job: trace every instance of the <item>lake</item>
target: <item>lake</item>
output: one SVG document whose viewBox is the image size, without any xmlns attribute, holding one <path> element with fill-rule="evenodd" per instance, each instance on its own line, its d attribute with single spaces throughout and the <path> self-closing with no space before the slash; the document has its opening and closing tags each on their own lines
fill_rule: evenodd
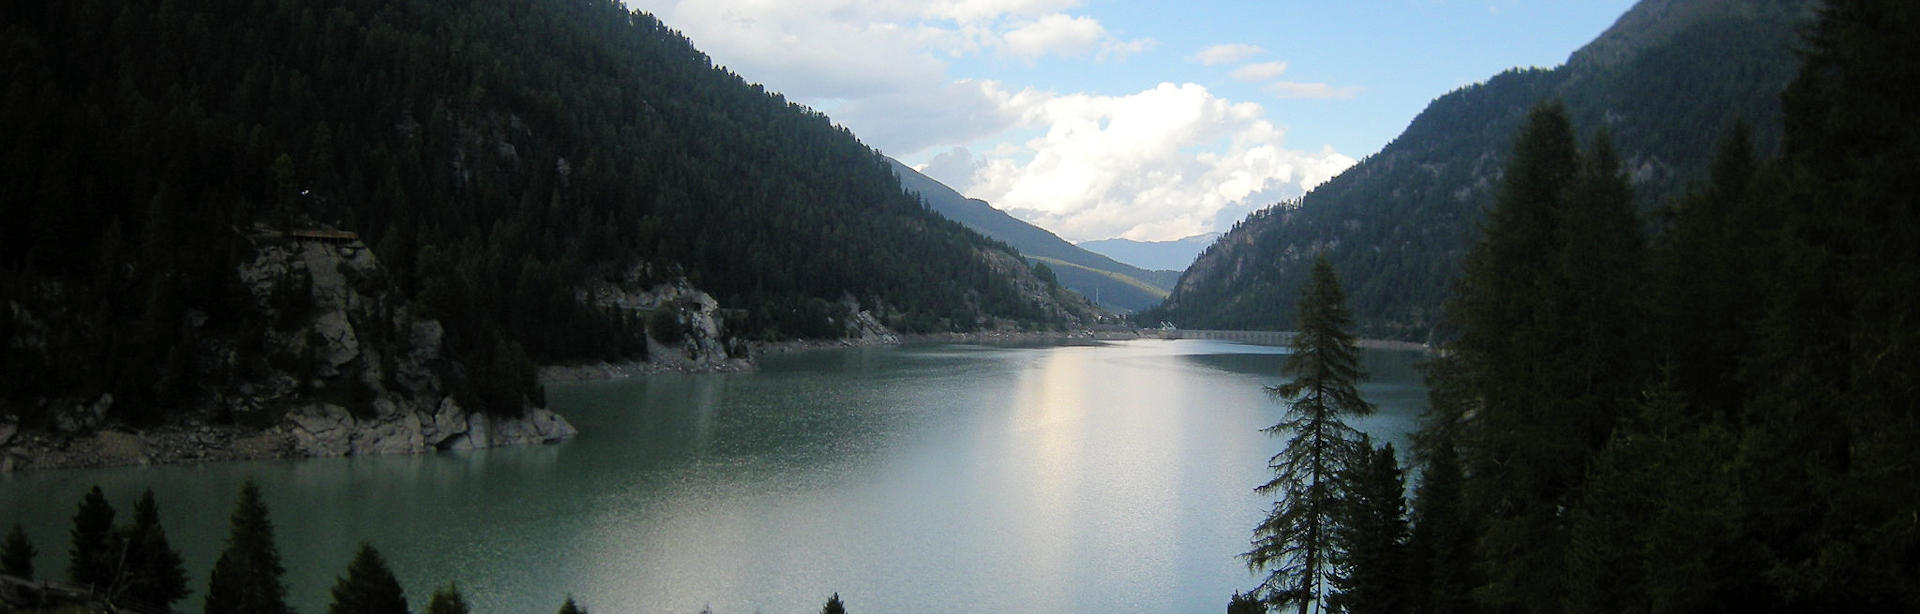
<svg viewBox="0 0 1920 614">
<path fill-rule="evenodd" d="M 194 593 L 181 610 L 197 612 L 239 482 L 251 475 L 261 484 L 273 517 L 294 605 L 306 614 L 324 613 L 330 588 L 362 540 L 385 553 L 418 610 L 434 587 L 456 581 L 476 612 L 552 613 L 569 594 L 594 612 L 814 613 L 836 591 L 852 612 L 1216 612 L 1255 580 L 1237 557 L 1270 502 L 1251 491 L 1271 475 L 1264 464 L 1284 443 L 1257 431 L 1277 421 L 1284 408 L 1267 399 L 1261 385 L 1278 383 L 1284 349 L 1209 341 L 1140 340 L 1093 346 L 920 345 L 824 350 L 769 357 L 752 373 L 659 376 L 548 385 L 549 403 L 581 429 L 579 438 L 558 445 L 422 455 L 53 471 L 1 475 L 0 528 L 21 521 L 39 550 L 41 576 L 63 575 L 71 515 L 90 484 L 101 485 L 125 521 L 141 488 L 155 490 L 163 524 L 187 563 Z M 1353 425 L 1403 449 L 1426 399 L 1414 352 L 1367 351 L 1364 393 L 1381 411 Z"/>
</svg>

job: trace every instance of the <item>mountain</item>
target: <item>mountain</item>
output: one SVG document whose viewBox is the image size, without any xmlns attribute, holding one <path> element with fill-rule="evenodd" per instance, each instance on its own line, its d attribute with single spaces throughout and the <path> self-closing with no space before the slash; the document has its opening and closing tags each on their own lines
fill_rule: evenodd
<svg viewBox="0 0 1920 614">
<path fill-rule="evenodd" d="M 1369 336 L 1423 340 L 1435 333 L 1442 302 L 1497 186 L 1509 146 L 1526 111 L 1542 100 L 1561 99 L 1584 141 L 1604 131 L 1621 156 L 1643 210 L 1649 213 L 1703 179 L 1717 139 L 1738 121 L 1752 126 L 1759 155 L 1769 155 L 1779 147 L 1780 93 L 1798 67 L 1798 32 L 1812 13 L 1813 0 L 1644 0 L 1625 13 L 1611 28 L 1556 69 L 1514 69 L 1435 99 L 1391 144 L 1296 201 L 1272 206 L 1239 222 L 1189 266 L 1167 301 L 1146 316 L 1199 328 L 1287 329 L 1292 303 L 1316 253 L 1324 252 L 1345 282 L 1358 329 Z"/>
<path fill-rule="evenodd" d="M 885 159 L 829 119 L 719 67 L 669 26 L 611 0 L 285 0 L 272 2 L 148 3 L 78 0 L 0 7 L 0 64 L 9 80 L 0 108 L 0 321 L 0 413 L 40 427 L 56 407 L 99 406 L 109 422 L 149 423 L 187 414 L 225 423 L 273 424 L 293 406 L 325 401 L 358 415 L 389 416 L 382 390 L 425 388 L 378 352 L 341 353 L 323 370 L 309 354 L 344 344 L 314 339 L 288 345 L 275 330 L 356 337 L 362 346 L 434 348 L 424 364 L 462 406 L 510 415 L 541 402 L 534 364 L 641 358 L 661 338 L 682 338 L 698 313 L 718 315 L 716 347 L 738 352 L 747 340 L 844 337 L 882 324 L 905 332 L 1076 326 L 1091 313 L 1083 301 L 1046 283 L 1008 248 L 929 211 L 903 189 Z M 263 237 L 364 245 L 376 262 L 345 273 L 321 264 L 275 272 L 280 282 L 259 285 L 236 274 L 272 246 Z M 316 279 L 339 274 L 364 302 L 343 311 L 305 309 Z M 629 300 L 683 282 L 715 300 Z M 289 394 L 263 404 L 233 390 L 281 389 Z M 421 330 L 434 330 L 436 344 L 408 344 Z M 313 327 L 328 312 L 350 320 Z"/>
<path fill-rule="evenodd" d="M 1080 247 L 1131 265 L 1153 270 L 1184 271 L 1202 251 L 1220 237 L 1222 233 L 1204 233 L 1198 235 L 1167 241 L 1142 242 L 1121 238 L 1088 241 L 1076 244 Z"/>
<path fill-rule="evenodd" d="M 1146 270 L 1074 245 L 1048 231 L 1022 221 L 980 200 L 967 198 L 951 188 L 897 161 L 889 159 L 905 190 L 918 194 L 933 211 L 993 239 L 1004 242 L 1034 261 L 1047 263 L 1062 285 L 1098 302 L 1102 307 L 1131 312 L 1158 305 L 1178 279 L 1177 272 Z"/>
</svg>

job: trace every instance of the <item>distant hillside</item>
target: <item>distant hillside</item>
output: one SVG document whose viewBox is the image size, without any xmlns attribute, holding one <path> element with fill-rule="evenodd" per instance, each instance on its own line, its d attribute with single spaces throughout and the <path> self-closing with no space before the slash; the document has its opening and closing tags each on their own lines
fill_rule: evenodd
<svg viewBox="0 0 1920 614">
<path fill-rule="evenodd" d="M 843 337 L 875 320 L 907 332 L 1074 325 L 1088 313 L 1083 301 L 1061 300 L 1004 246 L 928 211 L 902 189 L 885 159 L 828 118 L 726 71 L 663 22 L 610 0 L 305 0 L 159 3 L 81 1 L 9 3 L 0 13 L 0 58 L 9 94 L 0 99 L 0 252 L 1 412 L 39 421 L 52 406 L 92 405 L 113 420 L 150 421 L 197 408 L 210 418 L 270 424 L 282 406 L 260 408 L 217 392 L 247 378 L 289 376 L 296 404 L 327 394 L 356 414 L 376 411 L 371 385 L 324 381 L 303 351 L 326 343 L 282 347 L 268 330 L 297 330 L 311 314 L 298 307 L 306 279 L 335 271 L 289 271 L 273 295 L 260 300 L 235 273 L 264 247 L 254 236 L 320 228 L 361 238 L 380 263 L 347 280 L 363 296 L 393 297 L 357 307 L 350 334 L 384 344 L 412 330 L 444 331 L 444 355 L 426 362 L 464 405 L 511 414 L 540 400 L 533 364 L 639 358 L 650 340 L 683 338 L 692 304 L 641 304 L 621 298 L 683 280 L 717 298 L 724 340 Z M 402 388 L 420 377 L 376 363 L 363 371 Z M 280 375 L 253 373 L 259 355 Z M 411 327 L 401 313 L 433 322 Z"/>
<path fill-rule="evenodd" d="M 1189 327 L 1269 329 L 1289 328 L 1293 299 L 1316 252 L 1325 252 L 1347 285 L 1349 301 L 1360 329 L 1367 335 L 1420 340 L 1432 334 L 1451 280 L 1498 182 L 1512 138 L 1528 108 L 1547 98 L 1563 100 L 1583 140 L 1605 130 L 1621 155 L 1644 210 L 1649 211 L 1703 178 L 1717 139 L 1737 120 L 1750 124 L 1762 156 L 1777 150 L 1779 138 L 1780 93 L 1799 65 L 1795 51 L 1799 27 L 1812 12 L 1812 0 L 1644 0 L 1559 69 L 1512 70 L 1437 98 L 1391 144 L 1298 200 L 1255 212 L 1223 236 L 1189 267 L 1167 302 L 1148 315 Z"/>
<path fill-rule="evenodd" d="M 945 185 L 889 158 L 905 190 L 919 194 L 931 209 L 982 234 L 1010 245 L 1030 259 L 1048 263 L 1063 286 L 1076 291 L 1108 308 L 1131 312 L 1158 305 L 1178 279 L 1178 272 L 1146 270 L 1076 246 L 1045 230 L 1022 221 L 980 200 L 967 198 Z"/>
<path fill-rule="evenodd" d="M 1119 238 L 1081 242 L 1075 245 L 1124 263 L 1151 270 L 1184 271 L 1202 251 L 1220 237 L 1222 233 L 1206 233 L 1174 240 L 1145 242 Z"/>
</svg>

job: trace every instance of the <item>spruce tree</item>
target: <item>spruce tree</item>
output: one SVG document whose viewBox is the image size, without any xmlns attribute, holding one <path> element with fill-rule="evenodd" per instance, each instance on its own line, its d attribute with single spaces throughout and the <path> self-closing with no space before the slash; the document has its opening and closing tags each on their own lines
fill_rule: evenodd
<svg viewBox="0 0 1920 614">
<path fill-rule="evenodd" d="M 1751 533 L 1764 545 L 1783 608 L 1801 611 L 1920 611 L 1920 557 L 1920 488 L 1920 394 L 1915 394 L 1920 370 L 1920 230 L 1920 130 L 1910 118 L 1920 103 L 1920 66 L 1910 60 L 1920 52 L 1920 4 L 1899 0 L 1828 0 L 1803 45 L 1805 64 L 1784 94 L 1783 206 L 1777 234 L 1780 266 L 1770 272 L 1766 307 L 1753 356 L 1743 367 L 1757 375 L 1742 449 L 1749 492 L 1768 494 L 1750 502 Z"/>
<path fill-rule="evenodd" d="M 34 577 L 34 560 L 38 552 L 31 543 L 20 524 L 15 523 L 5 537 L 4 544 L 0 544 L 0 574 L 30 579 Z"/>
<path fill-rule="evenodd" d="M 1451 414 L 1438 422 L 1460 431 L 1454 436 L 1463 460 L 1467 505 L 1482 522 L 1477 542 L 1478 569 L 1484 576 L 1475 598 L 1493 609 L 1551 607 L 1563 597 L 1566 543 L 1565 509 L 1575 504 L 1588 460 L 1604 445 L 1612 427 L 1637 392 L 1643 367 L 1642 319 L 1636 289 L 1643 255 L 1629 190 L 1606 137 L 1597 138 L 1590 156 L 1581 157 L 1565 109 L 1553 102 L 1535 108 L 1517 139 L 1481 241 L 1472 249 L 1445 316 L 1456 335 L 1435 374 L 1446 380 L 1434 384 L 1449 400 L 1434 407 Z"/>
<path fill-rule="evenodd" d="M 577 605 L 572 597 L 568 596 L 557 614 L 588 614 L 588 610 L 581 606 Z"/>
<path fill-rule="evenodd" d="M 382 556 L 369 544 L 363 542 L 348 567 L 345 575 L 337 580 L 331 591 L 333 600 L 328 609 L 329 614 L 408 614 L 408 608 L 403 590 Z"/>
<path fill-rule="evenodd" d="M 432 595 L 425 614 L 470 614 L 470 608 L 458 588 L 456 584 L 450 584 L 435 591 Z"/>
<path fill-rule="evenodd" d="M 846 610 L 836 591 L 825 604 L 820 612 L 823 614 L 846 614 Z"/>
<path fill-rule="evenodd" d="M 286 590 L 280 579 L 285 571 L 274 543 L 272 524 L 256 483 L 250 479 L 243 483 L 231 517 L 230 531 L 225 548 L 211 571 L 204 611 L 208 614 L 290 614 L 291 610 L 285 603 Z"/>
<path fill-rule="evenodd" d="M 150 606 L 167 607 L 189 594 L 188 580 L 181 555 L 171 547 L 164 530 L 159 523 L 157 508 L 152 492 L 149 488 L 134 507 L 134 523 L 125 533 L 125 560 L 121 572 L 122 584 L 119 595 Z"/>
<path fill-rule="evenodd" d="M 1408 529 L 1406 514 L 1404 477 L 1391 443 L 1374 450 L 1363 435 L 1361 455 L 1350 464 L 1347 471 L 1348 497 L 1341 503 L 1335 542 L 1340 553 L 1339 572 L 1334 581 L 1336 593 L 1330 600 L 1339 611 L 1354 614 L 1395 614 L 1409 609 L 1409 599 L 1407 547 Z"/>
<path fill-rule="evenodd" d="M 1359 434 L 1344 423 L 1343 416 L 1366 416 L 1374 410 L 1358 393 L 1357 382 L 1364 377 L 1349 331 L 1350 319 L 1338 278 L 1323 256 L 1315 261 L 1311 283 L 1301 292 L 1296 320 L 1301 327 L 1291 341 L 1292 351 L 1281 369 L 1292 381 L 1267 389 L 1272 396 L 1289 404 L 1282 421 L 1263 430 L 1273 436 L 1292 435 L 1284 449 L 1268 461 L 1276 477 L 1255 489 L 1258 493 L 1279 496 L 1268 516 L 1255 528 L 1251 551 L 1241 555 L 1252 571 L 1269 571 L 1251 593 L 1272 606 L 1292 604 L 1303 614 L 1314 604 L 1324 605 L 1339 554 L 1334 538 L 1339 501 L 1348 494 L 1342 475 L 1359 448 Z"/>
<path fill-rule="evenodd" d="M 96 484 L 83 498 L 74 515 L 67 577 L 72 584 L 97 590 L 106 590 L 114 585 L 122 551 L 114 527 L 115 511 Z"/>
<path fill-rule="evenodd" d="M 1413 610 L 1432 614 L 1462 614 L 1472 611 L 1471 589 L 1477 585 L 1473 572 L 1473 551 L 1476 534 L 1465 511 L 1462 491 L 1464 479 L 1451 437 L 1443 436 L 1431 442 L 1414 502 L 1413 525 L 1409 541 L 1409 589 Z"/>
</svg>

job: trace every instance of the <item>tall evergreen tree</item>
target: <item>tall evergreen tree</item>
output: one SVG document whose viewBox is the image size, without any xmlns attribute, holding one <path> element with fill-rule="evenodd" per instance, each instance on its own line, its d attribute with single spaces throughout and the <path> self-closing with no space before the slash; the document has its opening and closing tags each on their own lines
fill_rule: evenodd
<svg viewBox="0 0 1920 614">
<path fill-rule="evenodd" d="M 588 614 L 588 610 L 584 607 L 578 605 L 572 597 L 568 596 L 557 614 Z"/>
<path fill-rule="evenodd" d="M 34 575 L 34 560 L 38 552 L 31 543 L 20 524 L 15 523 L 6 535 L 4 544 L 0 544 L 0 574 L 31 579 Z"/>
<path fill-rule="evenodd" d="M 1653 304 L 1651 309 L 1656 328 L 1653 344 L 1663 355 L 1662 363 L 1671 371 L 1675 392 L 1701 411 L 1721 412 L 1730 417 L 1741 417 L 1740 407 L 1750 396 L 1750 378 L 1742 373 L 1742 360 L 1754 350 L 1757 326 L 1765 306 L 1761 291 L 1778 266 L 1767 261 L 1769 238 L 1764 235 L 1766 225 L 1778 222 L 1778 212 L 1766 206 L 1772 199 L 1763 198 L 1749 128 L 1743 123 L 1734 125 L 1720 141 L 1712 166 L 1710 181 L 1667 210 L 1660 234 L 1650 256 Z"/>
<path fill-rule="evenodd" d="M 1470 253 L 1446 315 L 1456 334 L 1437 374 L 1454 380 L 1435 384 L 1454 398 L 1435 408 L 1454 413 L 1439 422 L 1459 430 L 1455 438 L 1462 454 L 1468 507 L 1485 520 L 1477 542 L 1477 559 L 1484 578 L 1475 597 L 1495 610 L 1556 604 L 1562 595 L 1566 542 L 1565 510 L 1574 503 L 1588 460 L 1599 450 L 1639 384 L 1642 323 L 1636 292 L 1643 250 L 1629 190 L 1606 137 L 1597 139 L 1590 155 L 1581 157 L 1564 109 L 1555 103 L 1535 108 L 1517 139 L 1483 237 Z"/>
<path fill-rule="evenodd" d="M 338 579 L 331 591 L 333 600 L 328 609 L 329 614 L 408 614 L 408 608 L 403 590 L 382 556 L 369 544 L 363 542 L 346 570 L 346 574 Z"/>
<path fill-rule="evenodd" d="M 1464 478 L 1451 438 L 1443 437 L 1431 443 L 1414 501 L 1413 526 L 1409 541 L 1409 590 L 1414 611 L 1432 614 L 1464 614 L 1474 610 L 1470 591 L 1477 585 L 1473 571 L 1473 552 L 1476 535 L 1465 510 L 1462 490 Z"/>
<path fill-rule="evenodd" d="M 290 614 L 292 610 L 285 603 L 286 589 L 281 579 L 285 571 L 275 545 L 272 524 L 256 483 L 249 478 L 242 486 L 231 517 L 229 534 L 225 548 L 211 571 L 204 611 L 208 614 Z"/>
<path fill-rule="evenodd" d="M 1662 380 L 1630 420 L 1625 421 L 1593 463 L 1580 500 L 1570 511 L 1570 544 L 1566 612 L 1748 612 L 1765 610 L 1765 601 L 1755 589 L 1761 572 L 1753 563 L 1761 557 L 1744 546 L 1738 531 L 1739 488 L 1725 459 L 1735 456 L 1734 438 L 1709 416 L 1696 416 L 1675 390 L 1672 379 Z"/>
<path fill-rule="evenodd" d="M 1411 593 L 1408 579 L 1407 526 L 1404 477 L 1391 443 L 1374 450 L 1363 434 L 1360 454 L 1347 469 L 1348 496 L 1341 502 L 1335 542 L 1341 555 L 1334 584 L 1337 590 L 1330 601 L 1339 611 L 1354 614 L 1397 614 L 1409 610 Z"/>
<path fill-rule="evenodd" d="M 1350 322 L 1339 280 L 1323 257 L 1315 262 L 1312 281 L 1301 293 L 1296 321 L 1301 325 L 1281 372 L 1292 379 L 1267 391 L 1289 405 L 1282 421 L 1263 430 L 1272 436 L 1292 435 L 1285 448 L 1268 461 L 1276 476 L 1255 491 L 1279 496 L 1268 516 L 1255 528 L 1251 551 L 1242 555 L 1251 570 L 1269 572 L 1252 592 L 1272 606 L 1294 604 L 1302 614 L 1315 605 L 1324 606 L 1339 555 L 1334 534 L 1339 502 L 1347 493 L 1342 475 L 1359 448 L 1359 434 L 1344 422 L 1343 417 L 1369 415 L 1375 408 L 1360 396 L 1356 383 L 1364 377 L 1348 327 Z"/>
<path fill-rule="evenodd" d="M 134 523 L 125 533 L 125 559 L 122 566 L 120 595 L 150 606 L 167 607 L 189 594 L 188 580 L 181 555 L 172 548 L 159 522 L 157 508 L 152 491 L 148 489 L 134 507 Z"/>
<path fill-rule="evenodd" d="M 96 484 L 83 498 L 73 518 L 67 577 L 73 584 L 95 590 L 106 590 L 114 585 L 121 555 L 121 546 L 114 531 L 114 510 Z"/>
<path fill-rule="evenodd" d="M 435 591 L 432 595 L 426 610 L 426 614 L 470 614 L 470 608 L 464 599 L 456 584 L 450 584 Z"/>
<path fill-rule="evenodd" d="M 1913 522 L 1920 512 L 1920 454 L 1920 325 L 1920 194 L 1920 129 L 1911 120 L 1912 109 L 1920 108 L 1920 67 L 1907 59 L 1920 53 L 1920 5 L 1898 0 L 1828 0 L 1808 36 L 1803 68 L 1785 92 L 1784 176 L 1789 180 L 1777 236 L 1780 265 L 1771 277 L 1757 348 L 1746 367 L 1758 375 L 1743 449 L 1748 489 L 1771 494 L 1751 503 L 1748 531 L 1762 543 L 1785 609 L 1820 611 L 1920 611 L 1920 527 Z"/>
</svg>

